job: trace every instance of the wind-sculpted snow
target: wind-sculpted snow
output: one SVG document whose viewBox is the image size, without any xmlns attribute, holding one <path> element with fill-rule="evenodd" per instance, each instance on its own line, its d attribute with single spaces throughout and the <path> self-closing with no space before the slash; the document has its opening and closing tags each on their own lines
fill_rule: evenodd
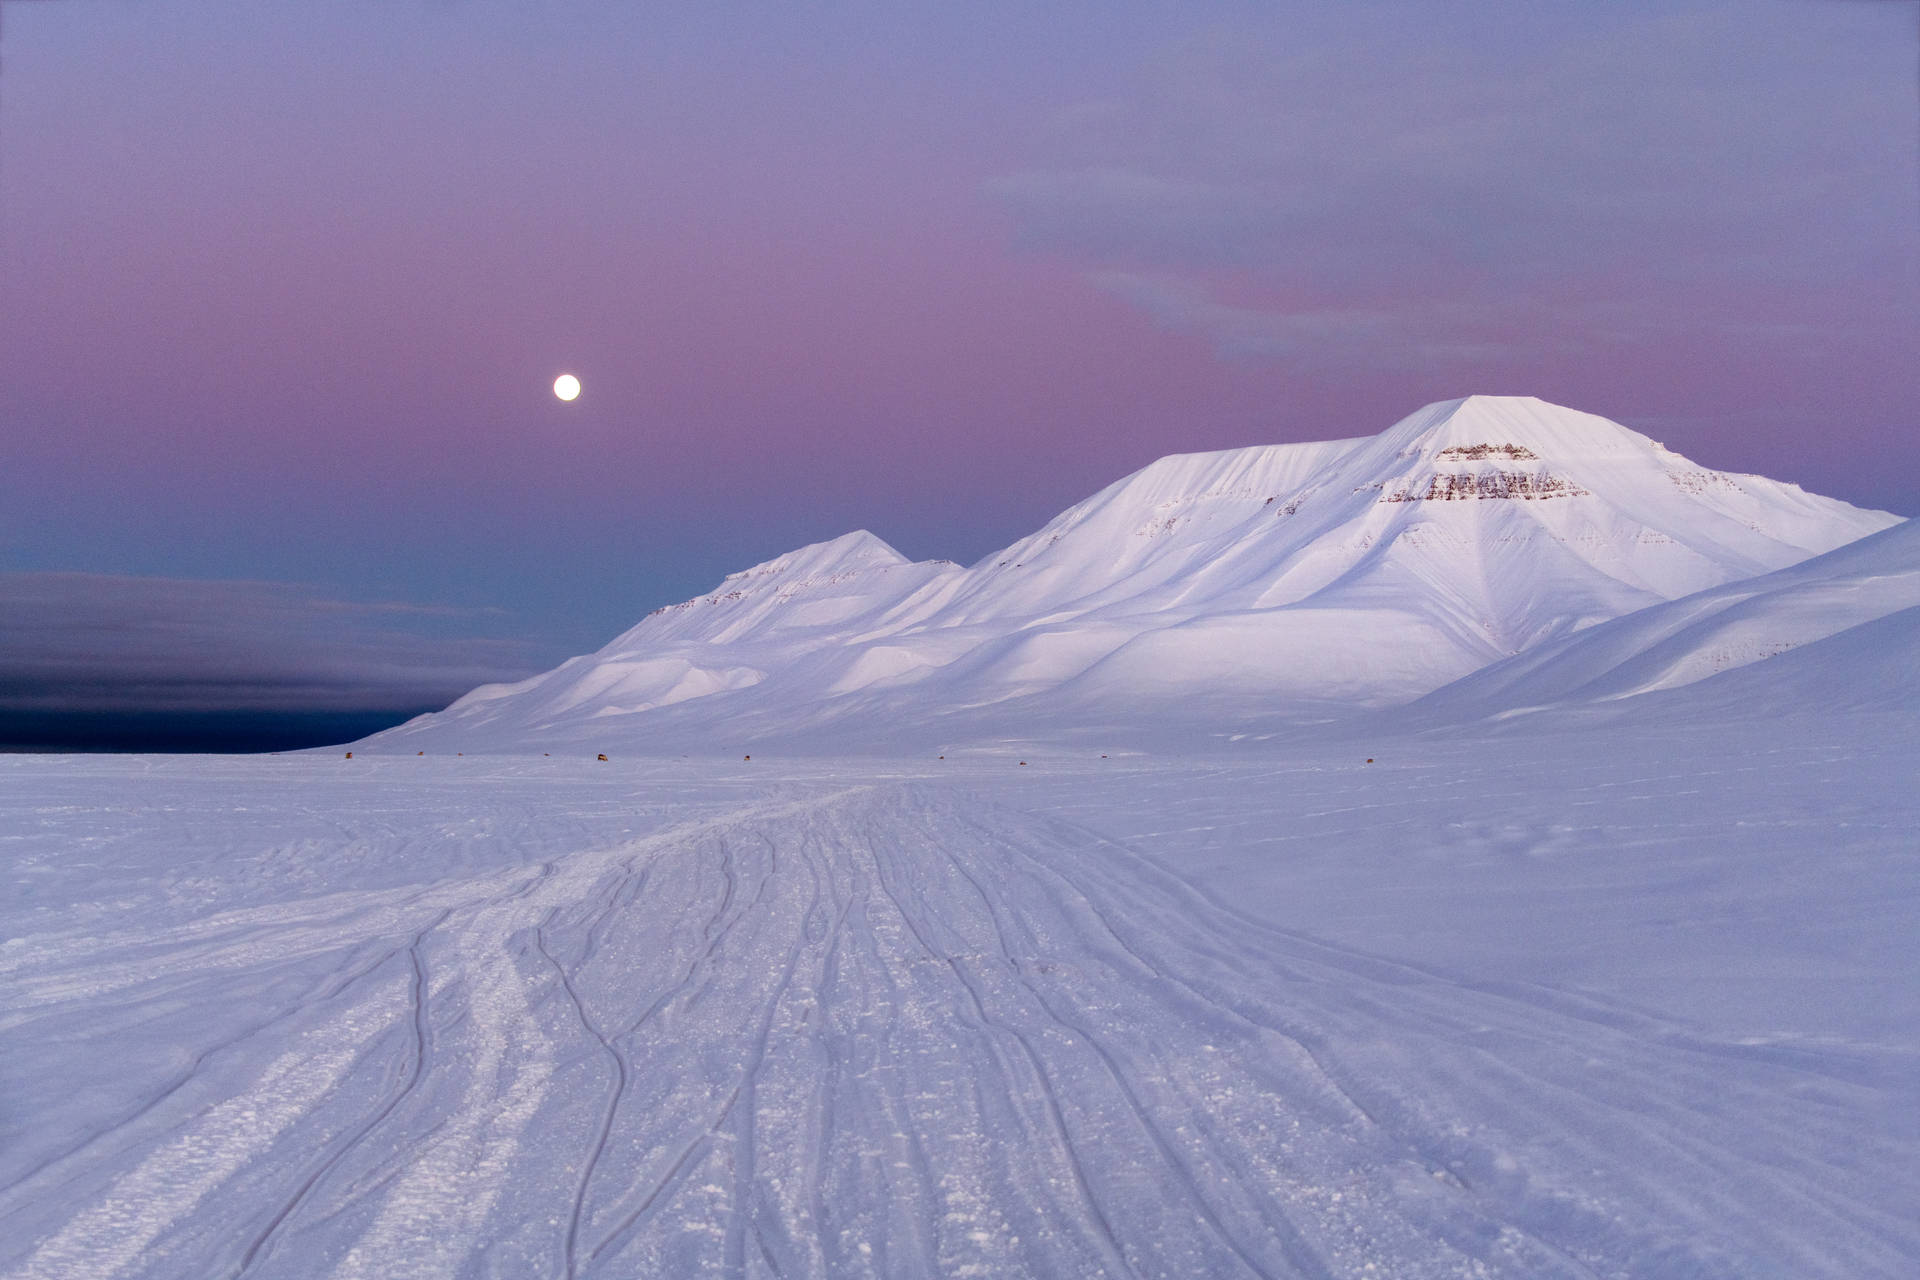
<svg viewBox="0 0 1920 1280">
<path fill-rule="evenodd" d="M 1920 524 L 1910 520 L 1799 564 L 1636 612 L 1482 670 L 1435 693 L 1412 709 L 1414 719 L 1454 719 L 1600 706 L 1685 716 L 1774 716 L 1812 707 L 1853 711 L 1920 708 Z M 1684 689 L 1679 697 L 1651 698 L 1643 696 Z"/>
<path fill-rule="evenodd" d="M 1911 1023 L 1894 1040 L 1833 1026 L 1798 1032 L 1791 1000 L 1717 1020 L 1672 1011 L 1718 979 L 1677 936 L 1637 988 L 1632 964 L 1598 959 L 1631 927 L 1692 918 L 1762 968 L 1782 957 L 1773 928 L 1719 929 L 1725 911 L 1799 915 L 1828 977 L 1851 955 L 1887 998 L 1914 1003 L 1917 976 L 1885 904 L 1911 876 L 1912 798 L 1884 781 L 1914 763 L 1910 740 L 1862 771 L 1814 741 L 1722 793 L 1760 837 L 1702 848 L 1682 818 L 1701 784 L 1694 740 L 1599 754 L 1587 742 L 1428 753 L 1401 743 L 1396 764 L 1307 756 L 1161 766 L 1054 757 L 899 765 L 526 760 L 4 761 L 0 800 L 7 877 L 0 1017 L 9 1048 L 0 1083 L 0 1277 L 907 1276 L 1906 1276 L 1920 1260 L 1920 1100 Z M 1547 945 L 1589 964 L 1584 985 L 1553 980 L 1545 956 L 1419 958 L 1429 914 L 1511 847 L 1524 830 L 1506 927 L 1460 924 L 1521 948 L 1543 913 L 1574 922 Z M 1811 850 L 1853 874 L 1766 890 L 1777 848 Z M 1559 751 L 1558 790 L 1512 783 Z M 1794 789 L 1813 779 L 1834 807 L 1823 824 Z M 1598 878 L 1643 890 L 1561 904 Z"/>
<path fill-rule="evenodd" d="M 659 610 L 603 649 L 515 686 L 491 686 L 368 743 L 369 749 L 524 750 L 557 746 L 644 750 L 893 750 L 988 740 L 1050 740 L 1081 724 L 1129 725 L 1150 739 L 1171 723 L 1200 734 L 1260 731 L 1403 704 L 1483 667 L 1626 613 L 1798 562 L 1896 522 L 1771 480 L 1710 471 L 1611 421 L 1522 397 L 1472 397 L 1429 406 L 1375 437 L 1165 457 L 1062 513 L 1032 535 L 966 569 L 944 562 L 912 563 L 865 531 L 797 550 L 728 578 L 709 594 Z"/>
</svg>

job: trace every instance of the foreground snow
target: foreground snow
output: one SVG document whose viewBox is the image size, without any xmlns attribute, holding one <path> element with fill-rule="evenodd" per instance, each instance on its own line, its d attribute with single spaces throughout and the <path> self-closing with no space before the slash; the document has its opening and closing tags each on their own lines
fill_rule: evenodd
<svg viewBox="0 0 1920 1280">
<path fill-rule="evenodd" d="M 945 761 L 645 761 L 544 758 L 0 759 L 0 1026 L 0 1274 L 8 1277 L 596 1275 L 1911 1276 L 1920 1266 L 1920 964 L 1913 939 L 1920 735 L 1911 716 L 1852 716 L 1748 728 L 1529 730 L 1182 760 L 979 754 Z"/>
</svg>

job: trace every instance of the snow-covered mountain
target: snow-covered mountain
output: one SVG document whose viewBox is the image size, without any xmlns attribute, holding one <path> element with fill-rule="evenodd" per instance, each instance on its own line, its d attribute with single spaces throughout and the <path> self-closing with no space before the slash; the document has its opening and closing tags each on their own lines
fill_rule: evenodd
<svg viewBox="0 0 1920 1280">
<path fill-rule="evenodd" d="M 406 749 L 463 742 L 482 750 L 599 742 L 631 749 L 1045 737 L 1090 726 L 1176 722 L 1217 728 L 1319 718 L 1405 703 L 1481 668 L 1623 614 L 1795 564 L 1898 522 L 1767 478 L 1710 471 L 1613 422 L 1530 398 L 1477 396 L 1428 406 L 1375 437 L 1165 457 L 1076 505 L 1027 538 L 967 569 L 945 562 L 912 563 L 865 531 L 798 550 L 727 578 L 709 595 L 658 611 L 603 649 L 520 684 L 488 687 L 368 743 Z"/>
<path fill-rule="evenodd" d="M 1840 708 L 1851 711 L 1920 708 L 1920 521 L 1909 520 L 1786 569 L 1709 589 L 1598 625 L 1478 671 L 1422 700 L 1411 712 L 1451 719 L 1512 715 L 1536 709 L 1635 705 L 1636 709 L 1777 714 L 1812 708 Z M 1685 696 L 1651 699 L 1641 696 L 1683 690 Z"/>
<path fill-rule="evenodd" d="M 798 549 L 727 577 L 709 594 L 658 610 L 598 652 L 573 658 L 550 672 L 518 683 L 481 686 L 438 715 L 419 718 L 395 732 L 436 732 L 447 724 L 512 734 L 579 721 L 636 716 L 692 700 L 749 689 L 812 654 L 829 654 L 857 645 L 858 638 L 876 632 L 893 609 L 927 585 L 960 570 L 948 561 L 911 562 L 871 533 L 862 531 Z"/>
</svg>

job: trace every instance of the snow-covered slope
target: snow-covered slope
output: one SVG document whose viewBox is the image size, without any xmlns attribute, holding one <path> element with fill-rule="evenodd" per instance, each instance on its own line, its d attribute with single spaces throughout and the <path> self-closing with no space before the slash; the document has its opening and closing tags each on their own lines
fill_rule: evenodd
<svg viewBox="0 0 1920 1280">
<path fill-rule="evenodd" d="M 729 578 L 711 595 L 656 613 L 603 650 L 519 685 L 487 688 L 369 743 L 410 749 L 461 742 L 482 750 L 593 742 L 663 749 L 776 741 L 833 746 L 914 739 L 1047 736 L 1088 723 L 1252 724 L 1315 718 L 1407 702 L 1482 667 L 1608 618 L 1796 563 L 1897 521 L 1764 478 L 1712 472 L 1609 420 L 1527 398 L 1479 396 L 1427 406 L 1376 437 L 1167 457 L 1112 485 L 974 567 L 910 563 L 866 532 L 800 550 Z"/>
<path fill-rule="evenodd" d="M 1908 521 L 1775 573 L 1712 588 L 1602 624 L 1475 673 L 1425 698 L 1413 712 L 1453 718 L 1506 714 L 1532 709 L 1617 703 L 1660 691 L 1688 689 L 1685 705 L 1712 704 L 1764 714 L 1805 707 L 1843 705 L 1851 709 L 1920 708 L 1920 522 Z"/>
<path fill-rule="evenodd" d="M 749 688 L 766 679 L 770 670 L 811 651 L 840 649 L 852 637 L 869 631 L 892 605 L 927 584 L 960 571 L 948 561 L 912 563 L 875 535 L 862 531 L 805 547 L 728 576 L 710 594 L 658 610 L 598 652 L 569 660 L 554 670 L 516 683 L 481 686 L 438 715 L 402 727 L 413 732 L 456 720 L 464 730 L 494 727 L 509 733 L 579 720 L 635 715 L 714 694 Z"/>
</svg>

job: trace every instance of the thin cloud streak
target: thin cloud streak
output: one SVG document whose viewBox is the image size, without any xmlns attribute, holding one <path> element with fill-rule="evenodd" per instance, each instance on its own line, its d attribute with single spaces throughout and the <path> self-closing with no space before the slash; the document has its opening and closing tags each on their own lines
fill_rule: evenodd
<svg viewBox="0 0 1920 1280">
<path fill-rule="evenodd" d="M 1205 287 L 1182 278 L 1109 271 L 1092 273 L 1090 278 L 1104 290 L 1139 307 L 1166 330 L 1208 338 L 1223 358 L 1270 357 L 1335 366 L 1348 361 L 1363 368 L 1426 368 L 1440 361 L 1470 367 L 1516 354 L 1513 344 L 1470 336 L 1485 318 L 1462 305 L 1432 304 L 1416 309 L 1305 308 L 1289 312 L 1231 305 L 1214 299 Z"/>
<path fill-rule="evenodd" d="M 1815 323 L 1870 329 L 1911 322 L 1916 255 L 1904 201 L 1889 200 L 1886 170 L 1909 150 L 1887 127 L 1908 122 L 1899 78 L 1873 73 L 1888 56 L 1870 37 L 1881 24 L 1831 15 L 1807 35 L 1817 45 L 1780 48 L 1751 5 L 1697 5 L 1597 19 L 1522 62 L 1476 41 L 1469 18 L 1450 24 L 1426 5 L 1368 33 L 1365 46 L 1300 48 L 1286 23 L 1211 32 L 1167 53 L 1130 95 L 1061 112 L 1047 145 L 1055 161 L 989 180 L 983 193 L 1010 216 L 1016 246 L 1086 265 L 1093 281 L 1173 330 L 1207 337 L 1223 355 L 1318 353 L 1332 368 L 1368 364 L 1367 346 L 1389 337 L 1422 349 L 1436 367 L 1494 358 L 1519 333 L 1536 352 L 1540 317 L 1550 319 L 1555 340 L 1604 351 L 1614 334 L 1676 326 L 1751 341 L 1755 299 L 1785 317 L 1812 296 L 1834 310 Z M 1208 301 L 1220 277 L 1298 301 L 1271 312 Z M 1486 332 L 1455 339 L 1461 314 L 1480 316 Z M 1827 78 L 1801 74 L 1814 57 L 1830 64 Z"/>
</svg>

